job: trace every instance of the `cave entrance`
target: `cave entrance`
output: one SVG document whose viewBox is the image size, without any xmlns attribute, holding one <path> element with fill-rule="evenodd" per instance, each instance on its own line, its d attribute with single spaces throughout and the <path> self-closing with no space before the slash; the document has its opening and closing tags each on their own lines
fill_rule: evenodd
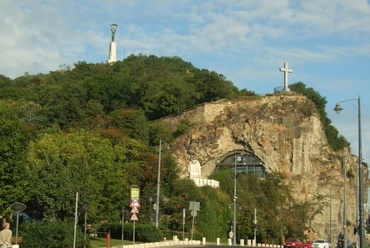
<svg viewBox="0 0 370 248">
<path fill-rule="evenodd" d="M 267 174 L 264 168 L 263 163 L 259 158 L 250 153 L 246 152 L 235 152 L 228 154 L 223 157 L 219 160 L 217 161 L 216 168 L 219 169 L 234 168 L 235 165 L 237 173 L 250 174 L 256 174 L 258 177 L 263 178 L 267 178 Z"/>
</svg>

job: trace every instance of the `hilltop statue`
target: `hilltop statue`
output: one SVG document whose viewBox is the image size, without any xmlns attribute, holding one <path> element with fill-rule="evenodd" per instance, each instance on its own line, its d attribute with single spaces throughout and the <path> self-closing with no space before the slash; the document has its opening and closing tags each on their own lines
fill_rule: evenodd
<svg viewBox="0 0 370 248">
<path fill-rule="evenodd" d="M 115 37 L 115 33 L 117 29 L 118 25 L 116 24 L 111 24 L 110 27 L 111 25 L 112 39 L 111 41 L 114 42 Z"/>
<path fill-rule="evenodd" d="M 114 41 L 115 37 L 115 33 L 117 29 L 118 25 L 116 24 L 112 24 L 110 25 L 112 34 L 111 41 L 109 47 L 109 54 L 108 61 L 106 62 L 111 63 L 116 62 L 116 42 Z"/>
</svg>

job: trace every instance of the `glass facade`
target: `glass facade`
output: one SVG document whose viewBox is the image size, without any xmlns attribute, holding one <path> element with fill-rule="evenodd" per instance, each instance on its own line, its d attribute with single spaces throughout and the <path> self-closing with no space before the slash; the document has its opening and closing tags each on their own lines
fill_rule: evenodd
<svg viewBox="0 0 370 248">
<path fill-rule="evenodd" d="M 235 164 L 236 166 L 237 173 L 252 174 L 256 174 L 258 177 L 263 178 L 267 178 L 267 174 L 263 166 L 263 163 L 257 158 L 251 154 L 245 154 L 237 153 L 228 156 L 221 161 L 218 162 L 217 166 L 218 168 L 223 167 L 223 168 L 227 167 L 232 168 L 234 168 Z"/>
</svg>

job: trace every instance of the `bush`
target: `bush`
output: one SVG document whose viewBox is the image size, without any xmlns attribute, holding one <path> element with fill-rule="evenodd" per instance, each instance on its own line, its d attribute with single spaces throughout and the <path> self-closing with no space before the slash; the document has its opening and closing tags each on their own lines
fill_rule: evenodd
<svg viewBox="0 0 370 248">
<path fill-rule="evenodd" d="M 33 247 L 35 248 L 39 247 L 58 248 L 73 247 L 74 238 L 74 221 L 68 221 L 50 220 L 52 221 L 32 222 L 23 223 L 21 226 L 20 234 L 23 238 L 22 243 L 22 247 Z M 76 241 L 76 247 L 80 248 L 84 247 L 84 234 L 81 228 L 79 226 L 77 230 Z M 86 247 L 90 247 L 88 240 L 87 241 Z"/>
<path fill-rule="evenodd" d="M 157 242 L 162 240 L 163 239 L 163 235 L 160 230 L 157 229 L 154 225 L 142 224 L 135 223 L 135 241 L 144 242 Z M 109 226 L 111 231 L 111 238 L 116 239 L 121 239 L 122 235 L 122 224 L 120 223 L 114 223 Z M 124 229 L 124 239 L 127 240 L 132 240 L 133 238 L 133 223 L 129 222 L 131 223 L 125 223 L 123 227 Z"/>
</svg>

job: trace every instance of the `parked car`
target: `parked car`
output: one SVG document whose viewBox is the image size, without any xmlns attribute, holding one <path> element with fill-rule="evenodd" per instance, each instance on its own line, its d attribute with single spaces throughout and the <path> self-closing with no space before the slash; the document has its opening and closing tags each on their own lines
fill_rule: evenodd
<svg viewBox="0 0 370 248">
<path fill-rule="evenodd" d="M 309 243 L 304 243 L 298 238 L 288 238 L 284 243 L 284 248 L 312 248 L 312 245 Z"/>
<path fill-rule="evenodd" d="M 330 242 L 326 240 L 321 239 L 313 241 L 312 246 L 312 248 L 330 248 L 331 246 Z"/>
</svg>

